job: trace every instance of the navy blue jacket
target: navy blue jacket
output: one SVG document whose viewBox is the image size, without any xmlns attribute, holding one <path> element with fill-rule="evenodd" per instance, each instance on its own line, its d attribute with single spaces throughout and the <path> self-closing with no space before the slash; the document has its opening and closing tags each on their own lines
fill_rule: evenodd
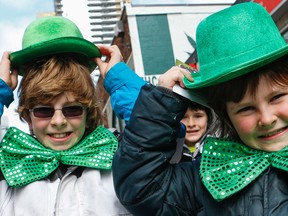
<svg viewBox="0 0 288 216">
<path fill-rule="evenodd" d="M 171 92 L 149 85 L 142 86 L 142 88 L 133 110 L 130 120 L 125 129 L 123 139 L 119 149 L 115 155 L 113 163 L 114 184 L 117 195 L 120 200 L 128 210 L 136 216 L 158 215 L 169 216 L 185 215 L 210 216 L 232 216 L 256 216 L 260 215 L 279 216 L 283 216 L 288 214 L 288 177 L 287 172 L 270 167 L 253 182 L 241 191 L 228 198 L 219 202 L 214 200 L 201 181 L 199 174 L 199 169 L 201 161 L 201 157 L 194 161 L 171 164 L 169 162 L 175 151 L 176 141 L 180 126 L 180 121 L 185 113 L 187 106 L 185 100 L 175 97 Z"/>
</svg>

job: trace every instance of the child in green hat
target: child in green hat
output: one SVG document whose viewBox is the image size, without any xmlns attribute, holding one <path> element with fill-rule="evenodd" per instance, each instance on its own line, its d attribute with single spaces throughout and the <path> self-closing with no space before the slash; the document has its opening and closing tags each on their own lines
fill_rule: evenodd
<svg viewBox="0 0 288 216">
<path fill-rule="evenodd" d="M 89 59 L 101 56 L 99 49 L 92 43 L 84 39 L 76 25 L 66 18 L 60 17 L 44 17 L 34 21 L 26 28 L 23 38 L 23 48 L 19 51 L 10 53 L 5 52 L 2 58 L 0 68 L 0 86 L 1 90 L 0 97 L 1 112 L 4 105 L 9 106 L 13 99 L 13 91 L 17 84 L 17 71 L 23 76 L 19 88 L 19 104 L 17 109 L 20 119 L 28 123 L 31 133 L 30 135 L 14 127 L 9 128 L 1 142 L 0 155 L 0 209 L 1 215 L 76 215 L 131 215 L 117 199 L 114 189 L 111 169 L 113 156 L 118 147 L 118 141 L 116 136 L 103 126 L 102 104 L 99 99 L 99 90 L 96 89 L 90 74 L 96 66 L 96 62 Z"/>
<path fill-rule="evenodd" d="M 115 189 L 120 200 L 131 213 L 135 215 L 246 215 L 286 215 L 288 206 L 288 143 L 288 46 L 279 32 L 271 17 L 263 7 L 255 3 L 241 3 L 216 13 L 203 20 L 197 28 L 196 39 L 200 70 L 199 74 L 192 74 L 193 80 L 181 70 L 177 73 L 161 76 L 157 87 L 149 84 L 142 87 L 124 132 L 123 140 L 113 160 L 113 173 Z M 172 87 L 177 83 L 190 89 L 194 95 L 200 90 L 219 117 L 221 124 L 219 138 L 207 137 L 201 157 L 194 161 L 173 164 L 169 161 L 175 153 L 177 136 L 180 129 L 180 122 L 188 106 L 188 101 L 172 92 Z M 105 71 L 105 66 L 99 69 Z"/>
</svg>

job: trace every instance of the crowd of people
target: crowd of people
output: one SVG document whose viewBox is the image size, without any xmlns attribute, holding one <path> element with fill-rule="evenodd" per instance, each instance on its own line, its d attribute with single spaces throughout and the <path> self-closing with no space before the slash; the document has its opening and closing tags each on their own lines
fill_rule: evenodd
<svg viewBox="0 0 288 216">
<path fill-rule="evenodd" d="M 191 73 L 183 68 L 174 66 L 160 77 L 157 86 L 145 82 L 123 62 L 121 52 L 117 46 L 96 45 L 84 39 L 76 24 L 63 17 L 44 17 L 33 22 L 26 28 L 23 38 L 23 48 L 15 52 L 4 52 L 0 64 L 0 112 L 13 101 L 13 94 L 18 82 L 18 75 L 24 76 L 19 84 L 19 104 L 17 110 L 21 120 L 28 122 L 30 135 L 12 126 L 1 141 L 0 154 L 0 215 L 166 215 L 287 215 L 288 183 L 288 146 L 288 46 L 268 12 L 259 4 L 251 2 L 235 5 L 211 15 L 201 21 L 197 28 L 196 43 L 199 62 L 199 72 Z M 98 66 L 104 81 L 103 85 L 111 97 L 111 105 L 117 116 L 125 120 L 126 124 L 121 141 L 107 128 L 103 127 L 103 115 L 97 87 L 93 83 L 90 73 Z M 188 99 L 172 90 L 176 85 L 189 91 L 194 97 Z M 202 98 L 208 104 L 199 102 L 196 98 Z M 107 61 L 102 60 L 102 56 L 107 56 Z"/>
</svg>

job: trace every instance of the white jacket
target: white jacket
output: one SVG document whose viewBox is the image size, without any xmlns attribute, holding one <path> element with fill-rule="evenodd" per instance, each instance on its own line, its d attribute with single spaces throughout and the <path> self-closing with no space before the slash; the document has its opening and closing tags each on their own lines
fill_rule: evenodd
<svg viewBox="0 0 288 216">
<path fill-rule="evenodd" d="M 22 187 L 16 188 L 9 187 L 4 179 L 0 183 L 0 215 L 3 216 L 82 216 L 108 216 L 131 215 L 120 203 L 115 195 L 112 176 L 112 171 L 98 170 L 87 168 L 85 168 L 81 175 L 77 177 L 75 174 L 70 174 L 78 167 L 69 167 L 67 171 L 61 180 L 58 178 L 54 180 L 49 179 L 49 178 L 34 182 Z"/>
</svg>

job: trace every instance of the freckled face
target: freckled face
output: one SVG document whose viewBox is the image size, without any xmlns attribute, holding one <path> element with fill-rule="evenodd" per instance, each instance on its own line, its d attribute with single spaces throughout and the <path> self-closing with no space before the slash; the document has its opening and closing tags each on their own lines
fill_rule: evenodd
<svg viewBox="0 0 288 216">
<path fill-rule="evenodd" d="M 205 111 L 203 110 L 193 110 L 189 107 L 186 112 L 182 120 L 181 121 L 186 127 L 186 133 L 185 140 L 185 144 L 191 147 L 191 146 L 195 146 L 195 145 L 205 133 L 207 131 L 207 127 L 208 117 Z"/>
<path fill-rule="evenodd" d="M 55 110 L 54 115 L 50 118 L 41 118 L 35 117 L 31 111 L 30 115 L 31 121 L 29 124 L 32 129 L 34 134 L 39 141 L 46 147 L 55 150 L 65 150 L 70 148 L 78 142 L 82 137 L 85 131 L 86 119 L 86 110 L 84 109 L 82 115 L 71 117 L 64 117 L 62 110 Z M 76 103 L 73 95 L 68 93 L 69 94 L 62 94 L 52 102 L 49 106 L 55 109 L 61 109 L 66 106 L 80 105 Z M 35 107 L 43 106 L 47 104 L 40 105 Z"/>
<path fill-rule="evenodd" d="M 288 88 L 284 87 L 274 86 L 262 77 L 256 91 L 256 96 L 254 97 L 247 93 L 239 103 L 228 102 L 226 106 L 228 115 L 241 140 L 248 146 L 257 149 L 270 152 L 273 151 L 278 151 L 288 145 Z"/>
</svg>

